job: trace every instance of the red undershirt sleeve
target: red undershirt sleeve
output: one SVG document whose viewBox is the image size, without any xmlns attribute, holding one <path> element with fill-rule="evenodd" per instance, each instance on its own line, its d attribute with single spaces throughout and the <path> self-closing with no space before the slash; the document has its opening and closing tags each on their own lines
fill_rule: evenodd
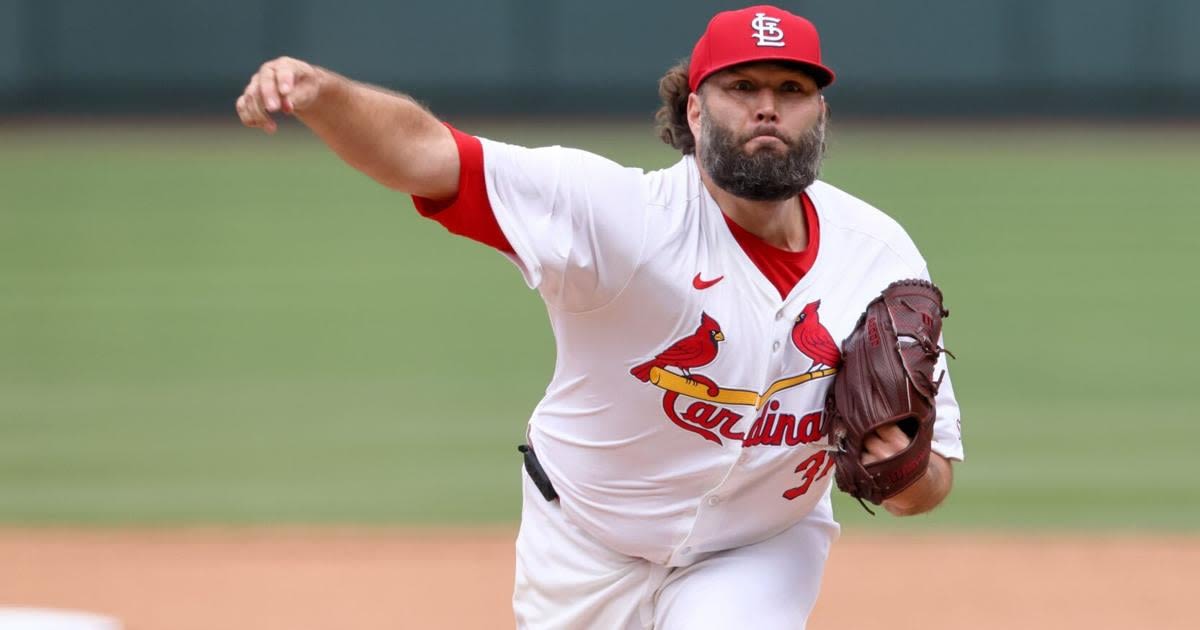
<svg viewBox="0 0 1200 630">
<path fill-rule="evenodd" d="M 483 148 L 479 139 L 445 124 L 452 134 L 459 152 L 460 170 L 457 193 L 453 198 L 446 200 L 435 200 L 413 195 L 413 201 L 418 213 L 439 223 L 450 232 L 479 242 L 511 255 L 514 251 L 496 220 L 488 196 L 485 178 Z"/>
</svg>

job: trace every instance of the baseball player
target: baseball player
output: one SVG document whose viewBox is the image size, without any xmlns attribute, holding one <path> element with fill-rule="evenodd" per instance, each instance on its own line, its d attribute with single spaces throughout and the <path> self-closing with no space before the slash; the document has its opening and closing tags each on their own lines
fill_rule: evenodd
<svg viewBox="0 0 1200 630">
<path fill-rule="evenodd" d="M 286 56 L 263 64 L 236 103 L 243 124 L 274 133 L 277 113 L 295 115 L 349 164 L 389 187 L 412 194 L 420 214 L 504 254 L 546 302 L 558 351 L 553 379 L 529 420 L 521 527 L 516 544 L 515 618 L 519 628 L 802 629 L 816 598 L 827 554 L 840 529 L 830 509 L 832 455 L 821 412 L 842 358 L 839 346 L 871 299 L 894 280 L 929 277 L 926 263 L 904 230 L 879 210 L 818 179 L 828 114 L 822 91 L 835 77 L 822 62 L 817 31 L 806 19 L 768 5 L 716 14 L 689 57 L 661 80 L 660 136 L 683 154 L 675 165 L 653 173 L 621 166 L 597 155 L 564 147 L 526 148 L 478 138 L 446 125 L 406 96 L 360 83 Z M 937 394 L 932 458 L 920 479 L 882 504 L 896 515 L 922 514 L 938 505 L 951 490 L 951 461 L 962 458 L 958 408 L 947 376 Z M 866 439 L 863 463 L 885 459 L 909 447 L 909 434 L 889 424 Z"/>
</svg>

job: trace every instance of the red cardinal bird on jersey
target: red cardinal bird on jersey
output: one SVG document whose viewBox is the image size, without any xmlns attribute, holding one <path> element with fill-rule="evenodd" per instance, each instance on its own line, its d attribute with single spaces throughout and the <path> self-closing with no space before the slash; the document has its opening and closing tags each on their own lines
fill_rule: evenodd
<svg viewBox="0 0 1200 630">
<path fill-rule="evenodd" d="M 631 369 L 630 373 L 643 382 L 649 381 L 651 369 L 655 367 L 661 368 L 672 366 L 680 368 L 686 377 L 691 378 L 690 370 L 706 365 L 716 358 L 718 351 L 718 342 L 723 341 L 724 337 L 718 322 L 703 312 L 700 325 L 692 335 L 682 338 L 650 360 Z"/>
<path fill-rule="evenodd" d="M 791 336 L 794 343 L 799 350 L 813 361 L 813 365 L 810 371 L 820 365 L 824 365 L 828 367 L 839 367 L 841 360 L 841 352 L 828 331 L 820 322 L 818 312 L 821 300 L 817 300 L 806 305 L 795 321 Z"/>
</svg>

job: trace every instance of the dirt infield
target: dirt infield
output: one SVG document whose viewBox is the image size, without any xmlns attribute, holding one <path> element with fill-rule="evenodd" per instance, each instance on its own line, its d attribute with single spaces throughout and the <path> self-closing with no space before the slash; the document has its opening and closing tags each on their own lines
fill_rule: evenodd
<svg viewBox="0 0 1200 630">
<path fill-rule="evenodd" d="M 63 608 L 99 612 L 121 618 L 126 630 L 324 629 L 471 628 L 512 628 L 509 599 L 512 582 L 512 530 L 442 532 L 377 529 L 120 530 L 92 531 L 0 529 L 0 605 Z M 1023 537 L 961 534 L 912 537 L 880 537 L 848 532 L 834 548 L 819 605 L 808 627 L 818 630 L 1081 629 L 1192 629 L 1200 627 L 1196 598 L 1200 577 L 1200 537 Z M 864 607 L 854 592 L 855 579 L 864 578 L 885 590 L 877 607 Z"/>
</svg>

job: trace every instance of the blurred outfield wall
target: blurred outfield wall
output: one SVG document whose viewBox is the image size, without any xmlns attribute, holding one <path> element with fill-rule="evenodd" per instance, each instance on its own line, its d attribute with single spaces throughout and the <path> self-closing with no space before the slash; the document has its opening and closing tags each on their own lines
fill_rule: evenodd
<svg viewBox="0 0 1200 630">
<path fill-rule="evenodd" d="M 687 53 L 713 12 L 745 3 L 702 0 L 524 0 L 408 2 L 375 0 L 0 0 L 0 114 L 228 112 L 246 77 L 265 59 L 284 54 L 304 58 L 360 79 L 411 92 L 441 113 L 492 114 L 548 113 L 589 115 L 645 113 L 656 105 L 656 80 L 668 66 Z M 811 0 L 777 4 L 812 18 L 822 31 L 827 62 L 840 74 L 829 95 L 838 113 L 868 116 L 981 116 L 1194 117 L 1200 110 L 1200 2 L 1186 0 Z"/>
</svg>

